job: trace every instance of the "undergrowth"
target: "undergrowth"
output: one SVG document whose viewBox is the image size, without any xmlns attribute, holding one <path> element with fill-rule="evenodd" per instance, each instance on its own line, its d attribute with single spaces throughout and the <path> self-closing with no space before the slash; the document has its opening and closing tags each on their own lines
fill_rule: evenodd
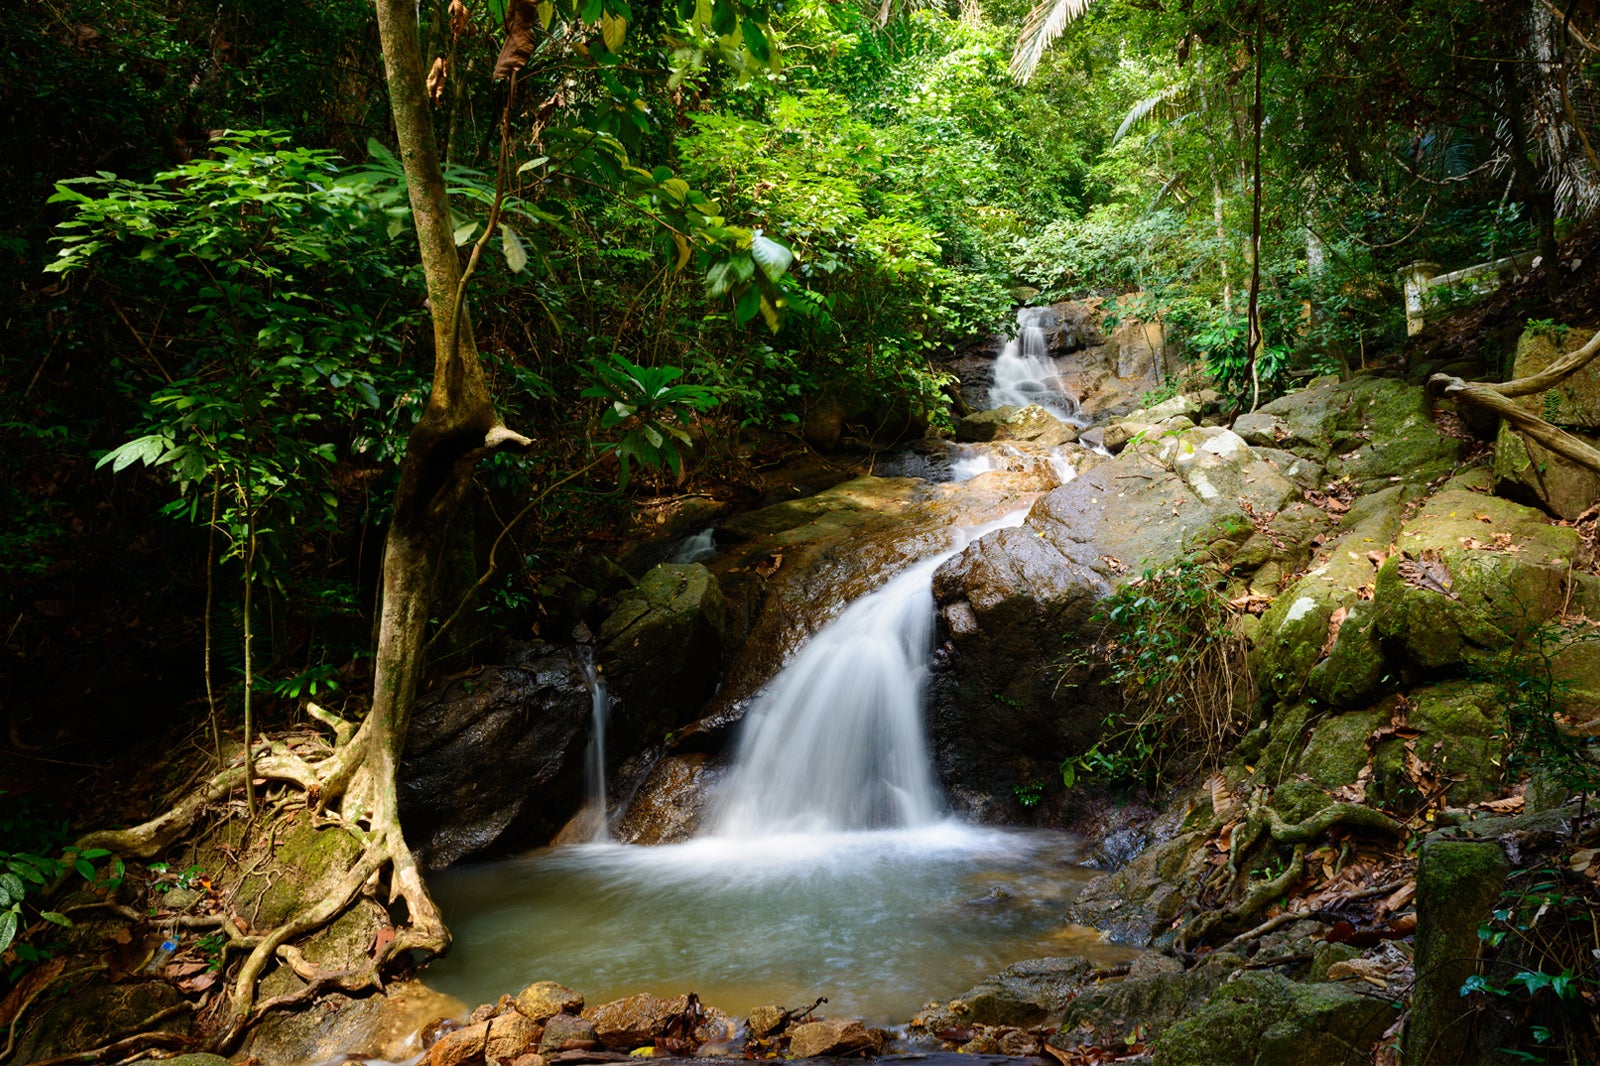
<svg viewBox="0 0 1600 1066">
<path fill-rule="evenodd" d="M 1099 638 L 1068 657 L 1067 668 L 1089 668 L 1099 683 L 1116 691 L 1097 742 L 1085 752 L 1061 763 L 1063 782 L 1070 787 L 1083 774 L 1117 783 L 1141 784 L 1154 788 L 1196 768 L 1217 763 L 1226 755 L 1245 724 L 1236 708 L 1249 705 L 1255 685 L 1244 660 L 1249 646 L 1236 624 L 1236 612 L 1218 590 L 1218 575 L 1212 566 L 1191 558 L 1160 568 L 1147 568 L 1140 577 L 1102 601 L 1090 624 L 1099 629 Z"/>
</svg>

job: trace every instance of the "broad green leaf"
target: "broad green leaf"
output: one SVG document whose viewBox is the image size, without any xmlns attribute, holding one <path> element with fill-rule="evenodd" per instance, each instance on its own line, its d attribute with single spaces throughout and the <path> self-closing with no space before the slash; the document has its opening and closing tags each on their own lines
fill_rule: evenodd
<svg viewBox="0 0 1600 1066">
<path fill-rule="evenodd" d="M 758 22 L 746 17 L 741 23 L 741 29 L 744 41 L 751 54 L 759 61 L 765 65 L 771 61 L 771 52 L 770 47 Z"/>
<path fill-rule="evenodd" d="M 738 299 L 735 306 L 735 321 L 740 325 L 746 324 L 760 312 L 762 299 L 759 289 L 752 286 L 745 291 Z"/>
<path fill-rule="evenodd" d="M 521 174 L 543 165 L 549 161 L 548 156 L 541 156 L 522 163 L 517 169 L 516 173 Z"/>
<path fill-rule="evenodd" d="M 602 30 L 602 37 L 608 50 L 615 52 L 619 50 L 626 37 L 627 21 L 623 18 L 608 12 L 603 15 L 601 20 Z"/>
<path fill-rule="evenodd" d="M 71 919 L 59 912 L 53 911 L 42 911 L 40 916 L 45 920 L 65 928 L 73 928 L 74 924 Z"/>
<path fill-rule="evenodd" d="M 503 222 L 500 225 L 503 250 L 508 268 L 514 273 L 520 273 L 526 269 L 528 262 L 528 256 L 525 246 L 516 231 L 509 225 Z"/>
<path fill-rule="evenodd" d="M 459 247 L 467 243 L 476 231 L 479 224 L 475 221 L 471 221 L 460 226 L 455 229 L 453 236 L 454 243 Z"/>
<path fill-rule="evenodd" d="M 8 910 L 0 914 L 0 952 L 9 948 L 15 938 L 18 924 L 18 913 L 14 910 Z"/>
<path fill-rule="evenodd" d="M 680 178 L 673 177 L 661 182 L 660 188 L 680 204 L 685 202 L 690 190 L 689 183 Z"/>
<path fill-rule="evenodd" d="M 759 230 L 752 235 L 751 248 L 751 256 L 769 280 L 775 282 L 788 270 L 794 259 L 792 252 L 782 245 L 764 236 Z"/>
</svg>

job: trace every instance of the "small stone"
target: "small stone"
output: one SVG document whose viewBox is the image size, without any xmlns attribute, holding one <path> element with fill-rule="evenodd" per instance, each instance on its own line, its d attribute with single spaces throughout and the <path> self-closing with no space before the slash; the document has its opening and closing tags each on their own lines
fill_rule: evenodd
<svg viewBox="0 0 1600 1066">
<path fill-rule="evenodd" d="M 485 1054 L 486 1062 L 495 1063 L 504 1058 L 514 1058 L 532 1049 L 542 1034 L 537 1024 L 513 1009 L 494 1018 L 489 1022 Z"/>
<path fill-rule="evenodd" d="M 541 981 L 527 986 L 516 998 L 516 1009 L 525 1016 L 534 1021 L 541 1021 L 560 1013 L 577 1014 L 583 1010 L 584 998 L 581 994 L 555 982 Z"/>
<path fill-rule="evenodd" d="M 797 1026 L 791 1031 L 790 1056 L 796 1058 L 858 1054 L 865 1051 L 875 1053 L 881 1048 L 872 1034 L 860 1020 L 844 1019 L 824 1019 Z"/>
<path fill-rule="evenodd" d="M 788 1014 L 783 1008 L 771 1005 L 752 1008 L 748 1020 L 748 1025 L 751 1035 L 760 1038 L 766 1038 L 781 1030 L 788 1020 Z"/>
<path fill-rule="evenodd" d="M 1000 1052 L 1006 1055 L 1022 1057 L 1033 1056 L 1039 1054 L 1039 1041 L 1036 1036 L 1024 1030 L 1011 1028 L 1001 1032 L 998 1042 Z"/>
<path fill-rule="evenodd" d="M 469 1024 L 474 1024 L 487 1021 L 496 1015 L 496 1006 L 489 1004 L 482 1004 L 473 1010 L 469 1018 Z"/>
<path fill-rule="evenodd" d="M 599 1038 L 593 1024 L 578 1016 L 563 1013 L 549 1016 L 538 1047 L 539 1052 L 546 1055 L 562 1051 L 591 1049 L 599 1045 Z"/>
<path fill-rule="evenodd" d="M 426 1060 L 427 1066 L 462 1066 L 480 1058 L 484 1051 L 488 1028 L 488 1023 L 482 1022 L 453 1031 L 441 1038 L 430 1051 Z"/>
</svg>

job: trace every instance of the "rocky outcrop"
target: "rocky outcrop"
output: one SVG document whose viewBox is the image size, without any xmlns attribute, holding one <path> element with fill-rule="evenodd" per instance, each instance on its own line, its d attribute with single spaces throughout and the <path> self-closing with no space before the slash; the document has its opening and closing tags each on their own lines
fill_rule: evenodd
<svg viewBox="0 0 1600 1066">
<path fill-rule="evenodd" d="M 1600 474 L 1571 462 L 1521 434 L 1507 422 L 1502 422 L 1495 444 L 1495 488 L 1499 494 L 1538 506 L 1559 518 L 1572 520 L 1600 500 Z M 1530 413 L 1566 429 L 1594 447 L 1600 445 L 1600 365 L 1592 362 L 1543 395 L 1523 397 L 1514 401 Z M 1558 358 L 1581 347 L 1593 335 L 1585 331 L 1528 330 L 1518 340 L 1511 378 L 1520 379 L 1543 371 Z"/>
<path fill-rule="evenodd" d="M 451 679 L 418 701 L 400 773 L 401 818 L 409 841 L 424 867 L 436 869 L 467 858 L 548 840 L 581 801 L 583 752 L 591 714 L 591 693 L 570 651 L 541 643 L 514 646 L 500 662 Z"/>
<path fill-rule="evenodd" d="M 644 574 L 635 587 L 622 593 L 600 629 L 598 657 L 613 704 L 607 738 L 615 737 L 615 750 L 624 751 L 657 740 L 660 734 L 693 718 L 718 687 L 730 638 L 725 598 L 716 579 L 703 564 L 660 564 Z"/>
<path fill-rule="evenodd" d="M 954 431 L 955 440 L 961 442 L 1019 441 L 1033 443 L 1043 447 L 1057 447 L 1077 440 L 1077 429 L 1037 405 L 1031 404 L 1023 407 L 1003 406 L 968 415 L 957 422 Z"/>
<path fill-rule="evenodd" d="M 1099 733 L 1105 702 L 1097 684 L 1084 677 L 1062 677 L 1074 643 L 1083 639 L 1098 600 L 1148 567 L 1162 567 L 1193 551 L 1226 562 L 1258 534 L 1251 515 L 1285 521 L 1253 544 L 1243 571 L 1253 575 L 1272 561 L 1295 556 L 1324 523 L 1290 507 L 1301 491 L 1278 468 L 1227 429 L 1189 426 L 1185 420 L 1136 443 L 1038 500 L 1020 528 L 998 530 L 969 547 L 937 572 L 934 584 L 947 638 L 937 657 L 929 715 L 943 775 L 958 795 L 991 796 L 1005 783 L 1039 776 L 1031 761 L 1045 752 L 1053 763 L 1086 747 Z"/>
<path fill-rule="evenodd" d="M 1213 1066 L 1217 1063 L 1238 1063 L 1256 1066 L 1301 1066 L 1306 1063 L 1348 1064 L 1358 1066 L 1370 1061 L 1372 1048 L 1399 1013 L 1391 997 L 1373 998 L 1336 983 L 1301 984 L 1275 973 L 1240 973 L 1224 984 L 1198 1012 L 1168 1029 L 1157 1043 L 1154 1056 L 1156 1066 Z"/>
</svg>

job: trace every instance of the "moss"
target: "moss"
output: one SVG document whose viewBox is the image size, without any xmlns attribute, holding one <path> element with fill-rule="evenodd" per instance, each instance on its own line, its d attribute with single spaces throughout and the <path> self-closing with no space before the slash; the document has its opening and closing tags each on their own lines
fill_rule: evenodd
<svg viewBox="0 0 1600 1066">
<path fill-rule="evenodd" d="M 1329 797 L 1315 785 L 1304 781 L 1292 780 L 1284 783 L 1277 788 L 1272 797 L 1272 805 L 1286 822 L 1295 823 L 1301 822 L 1331 805 Z"/>
<path fill-rule="evenodd" d="M 1498 691 L 1493 685 L 1452 681 L 1413 692 L 1409 723 L 1421 733 L 1412 744 L 1417 756 L 1441 774 L 1455 779 L 1449 789 L 1449 800 L 1457 805 L 1489 799 L 1497 792 L 1502 774 Z M 1414 787 L 1405 770 L 1405 744 L 1399 738 L 1385 741 L 1378 748 L 1374 776 L 1374 793 L 1383 800 L 1396 800 L 1407 796 Z"/>
<path fill-rule="evenodd" d="M 1437 833 L 1428 835 L 1421 849 L 1417 874 L 1418 921 L 1414 961 L 1416 975 L 1410 1020 L 1405 1032 L 1405 1060 L 1409 1063 L 1456 1063 L 1470 1060 L 1471 1014 L 1463 1010 L 1460 986 L 1475 970 L 1480 945 L 1476 931 L 1497 901 L 1511 867 L 1499 843 L 1445 839 Z"/>
<path fill-rule="evenodd" d="M 1377 629 L 1377 614 L 1366 603 L 1358 602 L 1351 605 L 1327 657 L 1312 667 L 1306 681 L 1308 691 L 1325 702 L 1340 707 L 1357 706 L 1373 697 L 1391 674 L 1391 667 L 1382 649 Z"/>
<path fill-rule="evenodd" d="M 1257 763 L 1257 768 L 1265 774 L 1265 780 L 1276 780 L 1281 771 L 1293 765 L 1296 754 L 1300 751 L 1313 708 L 1304 703 L 1287 706 L 1281 706 L 1274 711 L 1269 724 L 1270 738 Z"/>
<path fill-rule="evenodd" d="M 1383 999 L 1372 999 L 1336 984 L 1297 984 L 1280 975 L 1268 973 L 1242 973 L 1220 987 L 1208 1003 L 1191 1017 L 1169 1028 L 1156 1045 L 1153 1058 L 1157 1066 L 1213 1066 L 1217 1063 L 1251 1063 L 1255 1066 L 1301 1066 L 1305 1063 L 1368 1063 L 1371 1048 L 1395 1017 L 1397 1005 Z"/>
<path fill-rule="evenodd" d="M 305 819 L 300 819 L 280 836 L 273 860 L 262 873 L 247 877 L 239 884 L 234 905 L 256 930 L 270 929 L 282 923 L 310 901 L 318 900 L 333 890 L 361 850 L 361 846 L 350 833 L 336 827 L 318 828 Z"/>
</svg>

